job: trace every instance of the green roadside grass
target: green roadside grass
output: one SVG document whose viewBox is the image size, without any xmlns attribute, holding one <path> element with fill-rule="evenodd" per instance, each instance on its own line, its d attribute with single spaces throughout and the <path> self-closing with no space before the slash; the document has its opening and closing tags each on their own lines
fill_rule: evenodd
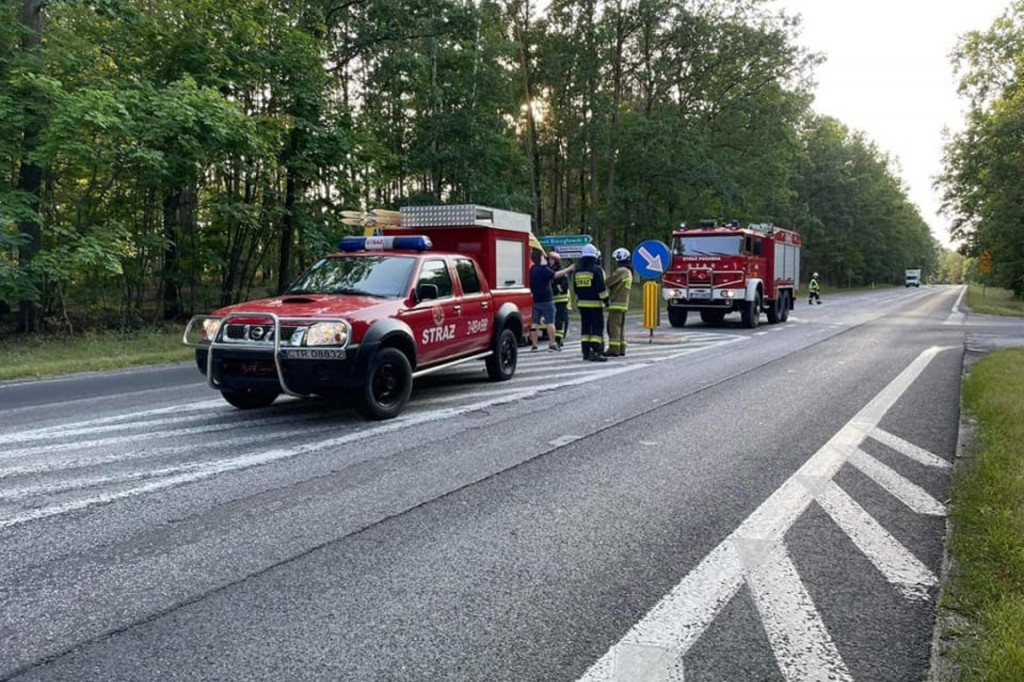
<svg viewBox="0 0 1024 682">
<path fill-rule="evenodd" d="M 980 284 L 972 283 L 968 285 L 968 294 L 967 299 L 968 305 L 973 312 L 984 314 L 1019 317 L 1024 315 L 1024 301 L 1013 298 L 1012 293 L 1008 290 L 984 286 Z"/>
<path fill-rule="evenodd" d="M 125 334 L 97 332 L 71 336 L 15 335 L 0 337 L 0 380 L 6 380 L 49 377 L 81 372 L 102 371 L 145 365 L 154 365 L 187 361 L 193 357 L 194 351 L 182 344 L 182 328 L 169 327 Z"/>
<path fill-rule="evenodd" d="M 1024 679 L 1024 445 L 1024 347 L 990 353 L 972 365 L 962 383 L 962 405 L 970 433 L 963 458 L 957 464 L 951 485 L 950 532 L 947 542 L 950 569 L 942 592 L 941 606 L 950 617 L 944 617 L 941 652 L 951 664 L 939 680 L 999 682 L 1019 682 Z M 971 285 L 968 291 L 968 305 L 974 313 L 1024 316 L 1024 301 L 1015 300 L 1008 291 Z"/>
</svg>

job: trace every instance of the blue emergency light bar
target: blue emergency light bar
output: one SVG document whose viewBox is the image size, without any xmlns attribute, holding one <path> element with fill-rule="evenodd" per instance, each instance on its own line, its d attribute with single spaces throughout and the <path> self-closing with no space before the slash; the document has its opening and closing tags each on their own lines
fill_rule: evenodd
<svg viewBox="0 0 1024 682">
<path fill-rule="evenodd" d="M 387 236 L 343 237 L 339 243 L 339 250 L 347 252 L 370 250 L 380 251 L 385 250 L 405 250 L 424 251 L 432 248 L 432 243 L 429 237 L 425 235 L 409 235 L 407 236 Z"/>
</svg>

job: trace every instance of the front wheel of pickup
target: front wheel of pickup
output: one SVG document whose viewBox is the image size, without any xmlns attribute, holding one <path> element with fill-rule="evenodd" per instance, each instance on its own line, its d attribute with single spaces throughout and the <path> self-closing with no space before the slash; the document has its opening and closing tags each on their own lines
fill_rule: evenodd
<svg viewBox="0 0 1024 682">
<path fill-rule="evenodd" d="M 412 372 L 410 364 L 405 354 L 395 348 L 382 348 L 376 354 L 370 363 L 366 381 L 361 387 L 357 407 L 361 414 L 367 418 L 377 420 L 389 419 L 397 416 L 405 407 L 411 394 L 412 384 Z"/>
<path fill-rule="evenodd" d="M 261 391 L 257 390 L 239 391 L 225 391 L 220 392 L 224 399 L 233 406 L 239 409 L 253 409 L 266 407 L 272 404 L 279 395 L 279 391 Z"/>
<path fill-rule="evenodd" d="M 502 330 L 495 340 L 492 353 L 485 361 L 489 378 L 493 381 L 504 381 L 510 379 L 513 375 L 517 365 L 518 345 L 515 333 L 508 328 Z"/>
</svg>

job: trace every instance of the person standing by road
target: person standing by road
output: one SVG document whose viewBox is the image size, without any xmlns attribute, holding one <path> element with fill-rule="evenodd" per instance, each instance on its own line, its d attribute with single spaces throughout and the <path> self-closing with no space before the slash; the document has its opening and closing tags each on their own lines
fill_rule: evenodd
<svg viewBox="0 0 1024 682">
<path fill-rule="evenodd" d="M 631 254 L 629 250 L 624 248 L 617 248 L 612 254 L 616 267 L 608 279 L 607 284 L 609 294 L 608 317 L 608 348 L 604 355 L 611 356 L 622 356 L 626 355 L 625 320 L 629 305 L 629 300 L 632 283 L 632 271 L 630 263 Z"/>
<path fill-rule="evenodd" d="M 557 344 L 561 349 L 568 332 L 570 303 L 570 285 L 568 276 L 557 277 L 552 281 L 553 299 L 555 310 L 555 336 Z M 550 251 L 548 255 L 548 267 L 557 272 L 561 266 L 561 255 L 555 251 Z"/>
<path fill-rule="evenodd" d="M 573 274 L 573 287 L 575 291 L 581 320 L 581 349 L 584 360 L 603 362 L 608 359 L 603 355 L 604 345 L 604 309 L 608 304 L 609 295 L 605 283 L 604 272 L 598 260 L 600 254 L 592 244 L 583 245 L 579 265 Z"/>
<path fill-rule="evenodd" d="M 818 278 L 819 278 L 819 273 L 814 272 L 809 283 L 809 304 L 814 304 L 815 300 L 819 304 L 821 304 L 820 289 Z"/>
<path fill-rule="evenodd" d="M 570 266 L 561 270 L 553 270 L 541 262 L 542 254 L 536 250 L 531 253 L 532 266 L 529 273 L 530 287 L 533 300 L 532 325 L 529 333 L 532 351 L 538 351 L 538 329 L 541 324 L 546 326 L 549 350 L 556 351 L 561 350 L 555 339 L 555 306 L 553 300 L 552 282 L 559 277 L 564 277 L 573 272 L 575 266 Z"/>
</svg>

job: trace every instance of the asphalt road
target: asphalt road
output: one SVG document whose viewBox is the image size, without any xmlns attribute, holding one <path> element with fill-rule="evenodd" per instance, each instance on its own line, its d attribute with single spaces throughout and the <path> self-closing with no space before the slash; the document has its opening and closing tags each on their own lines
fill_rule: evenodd
<svg viewBox="0 0 1024 682">
<path fill-rule="evenodd" d="M 828 297 L 820 307 L 801 304 L 785 325 L 660 328 L 651 335 L 633 319 L 629 356 L 602 364 L 581 362 L 575 343 L 561 353 L 525 353 L 511 382 L 490 384 L 481 365 L 423 378 L 399 420 L 365 423 L 350 406 L 280 400 L 268 410 L 237 412 L 206 387 L 194 366 L 176 366 L 0 386 L 0 680 L 224 680 L 479 681 L 922 680 L 927 672 L 942 559 L 946 493 L 958 439 L 959 383 L 964 362 L 993 348 L 1024 344 L 1022 324 L 964 314 L 956 307 L 960 288 L 940 287 Z"/>
</svg>

